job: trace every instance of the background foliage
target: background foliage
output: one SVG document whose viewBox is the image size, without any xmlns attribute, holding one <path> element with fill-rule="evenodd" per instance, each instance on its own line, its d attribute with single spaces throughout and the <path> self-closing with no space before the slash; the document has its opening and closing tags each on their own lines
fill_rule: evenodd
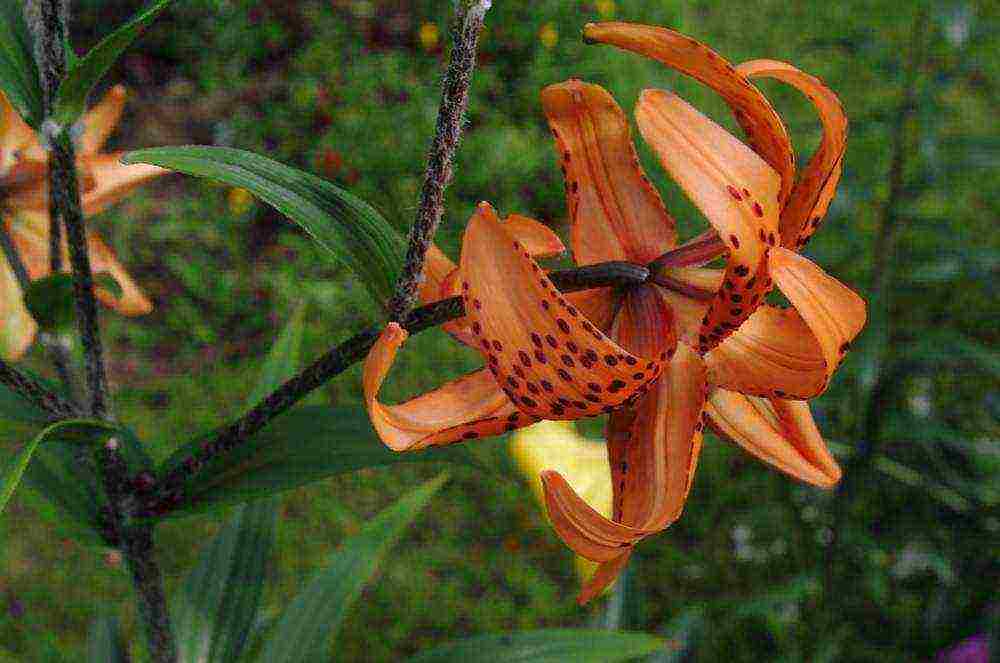
<svg viewBox="0 0 1000 663">
<path fill-rule="evenodd" d="M 670 530 L 640 548 L 614 609 L 576 607 L 573 557 L 555 538 L 498 440 L 476 450 L 500 470 L 493 475 L 461 466 L 389 556 L 383 572 L 345 621 L 337 646 L 343 660 L 387 660 L 462 636 L 507 629 L 578 626 L 605 619 L 621 628 L 698 632 L 695 660 L 922 660 L 961 638 L 996 630 L 998 561 L 1000 477 L 997 324 L 998 217 L 995 111 L 1000 77 L 994 6 L 989 2 L 758 2 L 498 0 L 488 16 L 467 131 L 448 196 L 441 243 L 454 257 L 462 225 L 479 199 L 566 228 L 562 185 L 537 98 L 541 86 L 575 76 L 607 86 L 628 110 L 643 87 L 671 87 L 733 129 L 720 101 L 698 85 L 630 55 L 580 43 L 583 22 L 611 17 L 672 26 L 707 42 L 734 62 L 759 57 L 787 60 L 822 77 L 838 92 L 852 121 L 844 181 L 824 228 L 806 251 L 832 273 L 873 298 L 872 324 L 816 408 L 822 428 L 849 471 L 845 489 L 832 495 L 794 484 L 710 437 L 684 518 Z M 120 147 L 205 143 L 253 150 L 321 175 L 371 202 L 402 229 L 411 221 L 436 110 L 448 8 L 438 0 L 189 1 L 167 12 L 108 78 L 133 90 Z M 364 289 L 281 216 L 236 190 L 176 176 L 143 192 L 94 221 L 154 298 L 157 311 L 139 322 L 104 316 L 118 415 L 163 459 L 184 439 L 236 415 L 257 380 L 265 350 L 300 302 L 308 305 L 305 360 L 378 317 Z M 99 600 L 132 607 L 128 580 L 115 553 L 71 540 L 50 504 L 22 489 L 0 523 L 0 644 L 20 660 L 40 660 L 81 651 Z M 438 472 L 439 467 L 405 466 L 350 475 L 287 493 L 280 502 L 275 553 L 263 602 L 274 617 L 365 519 Z M 414 394 L 476 364 L 433 331 L 413 339 L 386 397 Z M 203 544 L 228 517 L 220 512 L 169 523 L 158 532 L 170 594 L 176 594 Z M 107 16 L 129 16 L 141 1 L 78 0 L 73 33 L 80 53 L 107 31 Z M 796 92 L 764 82 L 804 157 L 818 141 L 818 123 Z M 645 165 L 688 235 L 704 223 L 641 147 Z M 310 399 L 311 404 L 361 407 L 357 367 Z M 886 227 L 898 248 L 893 255 L 878 241 Z M 134 630 L 135 614 L 125 612 L 122 626 Z"/>
</svg>

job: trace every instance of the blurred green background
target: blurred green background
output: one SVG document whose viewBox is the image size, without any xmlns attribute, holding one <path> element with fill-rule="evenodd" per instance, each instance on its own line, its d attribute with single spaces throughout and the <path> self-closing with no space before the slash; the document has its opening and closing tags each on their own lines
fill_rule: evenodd
<svg viewBox="0 0 1000 663">
<path fill-rule="evenodd" d="M 848 475 L 836 494 L 797 485 L 709 435 L 684 517 L 667 532 L 640 545 L 619 601 L 578 608 L 572 555 L 555 537 L 499 440 L 479 443 L 500 471 L 487 477 L 462 467 L 402 542 L 352 615 L 337 645 L 340 660 L 393 660 L 444 640 L 499 630 L 601 623 L 666 634 L 682 623 L 699 625 L 690 657 L 698 661 L 926 661 L 962 638 L 996 631 L 1000 569 L 1000 404 L 996 283 L 1000 253 L 996 114 L 1000 65 L 995 2 L 757 1 L 752 3 L 630 0 L 496 0 L 490 12 L 439 243 L 454 257 L 463 223 L 479 199 L 547 222 L 566 236 L 562 182 L 538 100 L 540 87 L 575 76 L 607 86 L 627 111 L 645 87 L 670 87 L 735 131 L 724 105 L 702 86 L 633 55 L 580 42 L 584 22 L 612 18 L 672 26 L 710 44 L 733 62 L 762 57 L 786 60 L 824 79 L 840 96 L 852 123 L 843 182 L 824 226 L 805 253 L 870 299 L 870 325 L 813 411 Z M 329 178 L 373 203 L 402 229 L 412 220 L 436 112 L 451 4 L 440 0 L 205 0 L 180 2 L 156 23 L 108 79 L 133 91 L 125 121 L 113 144 L 121 148 L 186 143 L 219 144 L 254 150 Z M 178 444 L 238 413 L 270 343 L 299 301 L 308 303 L 307 359 L 379 318 L 364 289 L 278 214 L 222 186 L 172 175 L 93 221 L 155 300 L 156 312 L 141 320 L 103 316 L 118 413 L 161 459 Z M 93 617 L 117 610 L 134 630 L 134 605 L 126 572 L 114 553 L 81 545 L 62 532 L 51 505 L 22 489 L 0 523 L 0 644 L 26 662 L 79 652 Z M 405 466 L 336 478 L 285 495 L 267 601 L 277 611 L 358 523 L 440 469 Z M 412 340 L 384 395 L 391 399 L 419 392 L 477 364 L 439 331 Z M 176 587 L 225 513 L 166 524 L 157 535 L 169 588 Z M 143 3 L 136 1 L 76 0 L 73 44 L 80 52 Z M 820 125 L 804 98 L 785 86 L 764 82 L 804 161 L 818 142 Z M 640 146 L 645 166 L 688 237 L 705 223 Z M 360 376 L 357 366 L 311 397 L 311 404 L 359 404 Z M 45 359 L 37 348 L 28 363 L 42 371 Z"/>
</svg>

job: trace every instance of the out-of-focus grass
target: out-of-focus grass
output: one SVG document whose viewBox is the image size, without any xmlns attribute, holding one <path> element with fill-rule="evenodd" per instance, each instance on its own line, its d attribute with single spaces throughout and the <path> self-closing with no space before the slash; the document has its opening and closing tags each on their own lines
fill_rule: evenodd
<svg viewBox="0 0 1000 663">
<path fill-rule="evenodd" d="M 980 501 L 958 514 L 926 491 L 873 474 L 854 491 L 841 536 L 851 550 L 848 560 L 828 560 L 835 501 L 829 494 L 794 485 L 716 439 L 708 438 L 685 517 L 668 532 L 643 544 L 634 562 L 642 598 L 633 628 L 655 631 L 686 607 L 703 606 L 710 625 L 699 648 L 699 660 L 923 660 L 948 643 L 984 629 L 992 589 L 982 579 L 996 576 L 997 504 Z M 920 3 L 749 2 L 542 1 L 493 3 L 440 242 L 454 256 L 464 220 L 479 199 L 541 219 L 565 234 L 563 187 L 538 102 L 540 87 L 575 76 L 608 86 L 628 113 L 642 88 L 669 86 L 734 130 L 722 104 L 706 89 L 635 56 L 579 42 L 585 21 L 613 18 L 671 25 L 704 40 L 735 62 L 760 56 L 788 60 L 822 77 L 840 94 L 852 122 L 844 182 L 826 223 L 807 252 L 833 274 L 863 291 L 870 279 L 874 236 L 884 215 L 893 142 Z M 328 177 L 374 203 L 401 228 L 413 217 L 427 144 L 434 124 L 443 51 L 418 37 L 431 23 L 445 39 L 448 3 L 356 0 L 279 2 L 181 2 L 113 73 L 135 93 L 118 145 L 125 147 L 201 142 L 256 150 Z M 236 415 L 254 380 L 261 356 L 296 303 L 308 302 L 307 358 L 378 318 L 363 289 L 271 210 L 209 183 L 172 176 L 94 221 L 154 298 L 158 309 L 142 321 L 103 317 L 119 414 L 161 458 L 179 443 Z M 894 266 L 892 350 L 904 366 L 916 341 L 943 330 L 988 346 L 996 340 L 997 215 L 994 124 L 998 53 L 986 3 L 954 2 L 927 11 L 928 53 L 918 67 L 917 111 L 906 129 L 904 225 Z M 555 538 L 504 454 L 503 440 L 481 443 L 498 471 L 495 477 L 460 469 L 400 545 L 343 630 L 338 660 L 388 660 L 463 634 L 586 622 L 601 607 L 577 608 L 572 556 Z M 96 614 L 119 610 L 134 635 L 135 611 L 125 572 L 109 552 L 82 547 L 61 536 L 51 506 L 22 490 L 1 522 L 0 645 L 25 661 L 80 651 L 88 623 Z M 959 478 L 976 486 L 996 481 L 997 397 L 995 377 L 975 366 L 949 369 L 943 344 L 936 371 L 900 374 L 885 411 L 879 450 L 939 483 Z M 356 524 L 434 472 L 434 467 L 361 472 L 285 495 L 267 603 L 274 611 L 284 604 Z M 417 393 L 476 365 L 476 359 L 437 331 L 412 339 L 386 391 L 387 399 Z M 860 439 L 862 355 L 853 353 L 815 409 L 827 437 L 852 449 Z M 225 514 L 168 523 L 157 534 L 169 590 L 176 585 Z M 762 86 L 785 118 L 802 161 L 818 142 L 818 122 L 799 94 L 767 81 Z M 142 3 L 79 0 L 76 47 L 89 45 L 108 28 L 108 16 L 122 16 Z M 640 144 L 643 162 L 687 236 L 705 223 Z M 313 403 L 359 403 L 360 375 L 355 367 L 310 398 Z M 829 586 L 834 561 L 851 571 Z"/>
</svg>

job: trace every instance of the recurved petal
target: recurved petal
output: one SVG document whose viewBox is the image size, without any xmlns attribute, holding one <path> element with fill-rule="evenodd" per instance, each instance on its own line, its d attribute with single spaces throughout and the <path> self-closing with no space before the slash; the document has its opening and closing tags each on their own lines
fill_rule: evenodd
<svg viewBox="0 0 1000 663">
<path fill-rule="evenodd" d="M 767 250 L 777 242 L 779 208 L 777 197 L 780 181 L 777 173 L 752 150 L 724 129 L 672 93 L 659 90 L 645 90 L 635 109 L 640 130 L 665 167 L 707 218 L 729 250 L 724 286 L 712 302 L 702 327 L 699 350 L 705 352 L 726 337 L 746 319 L 761 301 Z M 737 306 L 730 302 L 734 294 L 746 302 Z"/>
<path fill-rule="evenodd" d="M 79 147 L 79 152 L 81 156 L 96 154 L 103 146 L 109 136 L 114 130 L 120 118 L 124 108 L 127 96 L 126 88 L 122 85 L 116 85 L 109 90 L 100 102 L 89 110 L 83 117 L 83 132 L 80 138 Z"/>
<path fill-rule="evenodd" d="M 102 303 L 124 315 L 135 316 L 147 314 L 154 308 L 144 292 L 119 262 L 113 250 L 95 232 L 87 232 L 87 239 L 93 273 L 108 273 L 117 281 L 122 290 L 121 298 L 100 286 L 94 292 Z M 11 237 L 32 280 L 43 278 L 51 273 L 49 257 L 49 220 L 46 212 L 34 211 L 21 211 L 9 225 Z M 62 246 L 62 262 L 64 271 L 70 271 L 68 245 L 64 234 Z"/>
<path fill-rule="evenodd" d="M 584 29 L 584 40 L 610 44 L 657 60 L 707 85 L 723 97 L 747 135 L 749 143 L 781 176 L 781 201 L 786 199 L 794 179 L 794 157 L 786 128 L 772 106 L 759 90 L 742 75 L 724 58 L 706 45 L 692 38 L 663 27 L 617 22 L 587 24 Z"/>
<path fill-rule="evenodd" d="M 620 556 L 636 541 L 645 536 L 647 532 L 609 520 L 584 501 L 558 472 L 551 470 L 541 473 L 548 515 L 558 535 L 576 553 L 595 562 L 607 562 Z"/>
<path fill-rule="evenodd" d="M 582 265 L 611 260 L 626 260 L 642 264 L 648 263 L 676 244 L 675 222 L 667 212 L 659 194 L 647 180 L 637 156 L 626 117 L 612 97 L 599 86 L 572 80 L 544 88 L 541 96 L 543 107 L 555 138 L 561 167 L 565 175 L 568 206 L 572 220 L 572 247 L 576 262 Z"/>
<path fill-rule="evenodd" d="M 806 402 L 777 399 L 765 399 L 741 394 L 718 388 L 710 395 L 706 410 L 710 423 L 717 433 L 731 440 L 759 459 L 800 480 L 824 488 L 830 488 L 840 480 L 841 472 L 836 462 L 829 453 L 815 424 Z"/>
<path fill-rule="evenodd" d="M 21 290 L 16 277 L 5 258 L 0 253 L 0 357 L 7 361 L 18 361 L 32 344 L 37 330 L 37 325 L 24 306 Z"/>
<path fill-rule="evenodd" d="M 701 417 L 706 397 L 706 372 L 701 356 L 684 343 L 677 345 L 677 352 L 658 382 L 642 400 L 634 414 L 619 411 L 612 414 L 607 428 L 608 448 L 615 497 L 613 517 L 615 521 L 650 532 L 662 531 L 680 517 L 691 485 L 701 447 L 702 433 Z"/>
<path fill-rule="evenodd" d="M 123 152 L 83 156 L 78 160 L 84 175 L 93 178 L 94 186 L 82 194 L 82 201 L 85 215 L 89 216 L 100 212 L 123 198 L 134 189 L 145 182 L 170 172 L 158 167 L 145 164 L 124 165 L 120 161 Z"/>
<path fill-rule="evenodd" d="M 384 443 L 394 451 L 409 451 L 483 437 L 497 435 L 536 422 L 536 418 L 529 417 L 518 411 L 498 388 L 490 373 L 485 370 L 475 371 L 432 391 L 397 405 L 385 405 L 378 400 L 378 393 L 394 361 L 399 348 L 408 337 L 408 333 L 396 323 L 390 323 L 383 332 L 366 359 L 363 372 L 363 385 L 367 409 L 374 428 Z"/>
<path fill-rule="evenodd" d="M 522 215 L 511 214 L 503 222 L 503 227 L 513 238 L 518 240 L 532 258 L 544 258 L 553 257 L 561 254 L 566 250 L 562 241 L 552 229 L 538 221 Z"/>
<path fill-rule="evenodd" d="M 773 78 L 793 86 L 809 98 L 819 114 L 823 127 L 823 135 L 820 145 L 795 184 L 782 214 L 780 227 L 783 246 L 796 249 L 801 248 L 818 227 L 832 199 L 841 175 L 842 160 L 846 147 L 848 121 L 837 95 L 819 79 L 787 63 L 771 60 L 754 60 L 739 65 L 736 71 L 751 78 Z"/>
<path fill-rule="evenodd" d="M 710 384 L 746 394 L 784 398 L 807 399 L 815 397 L 825 390 L 831 371 L 820 345 L 810 328 L 796 310 L 767 306 L 763 306 L 747 319 L 736 332 L 706 355 Z"/>
<path fill-rule="evenodd" d="M 479 348 L 501 387 L 524 413 L 545 419 L 574 419 L 609 411 L 631 398 L 661 372 L 663 360 L 657 357 L 648 359 L 629 353 L 603 333 L 558 291 L 520 243 L 506 231 L 489 205 L 482 203 L 469 222 L 465 233 L 461 260 L 463 300 L 472 331 L 479 339 Z"/>
<path fill-rule="evenodd" d="M 863 299 L 842 283 L 830 276 L 813 262 L 791 250 L 779 247 L 771 251 L 769 269 L 776 285 L 792 304 L 811 331 L 821 349 L 827 364 L 828 376 L 838 367 L 851 343 L 863 328 L 866 321 L 866 305 Z"/>
<path fill-rule="evenodd" d="M 442 290 L 446 280 L 457 268 L 453 261 L 435 245 L 431 243 L 425 255 L 424 270 L 424 278 L 419 288 L 419 299 L 422 304 L 428 304 L 446 297 Z"/>
<path fill-rule="evenodd" d="M 618 577 L 628 564 L 633 548 L 625 548 L 624 553 L 608 561 L 601 563 L 588 581 L 583 585 L 577 600 L 580 605 L 584 605 L 593 599 L 601 595 Z"/>
</svg>

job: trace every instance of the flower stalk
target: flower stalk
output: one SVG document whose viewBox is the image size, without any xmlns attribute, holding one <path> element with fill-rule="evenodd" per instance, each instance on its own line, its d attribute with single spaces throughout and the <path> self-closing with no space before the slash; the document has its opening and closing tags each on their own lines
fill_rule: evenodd
<svg viewBox="0 0 1000 663">
<path fill-rule="evenodd" d="M 430 150 L 417 215 L 409 234 L 408 248 L 402 272 L 397 282 L 396 291 L 388 306 L 391 320 L 402 322 L 413 308 L 422 279 L 426 254 L 433 241 L 443 213 L 443 196 L 452 176 L 452 162 L 462 134 L 462 125 L 468 101 L 468 95 L 476 62 L 478 42 L 485 15 L 491 4 L 489 0 L 478 0 L 470 7 L 463 1 L 455 2 L 456 12 L 453 27 L 453 44 L 449 65 L 445 74 L 435 133 Z"/>
</svg>

